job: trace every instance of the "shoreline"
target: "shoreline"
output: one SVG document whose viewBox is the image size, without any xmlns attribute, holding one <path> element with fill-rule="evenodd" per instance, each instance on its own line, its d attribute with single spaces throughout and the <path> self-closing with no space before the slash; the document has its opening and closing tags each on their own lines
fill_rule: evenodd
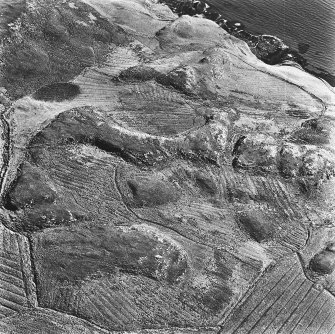
<svg viewBox="0 0 335 334">
<path fill-rule="evenodd" d="M 174 12 L 178 15 L 202 16 L 217 23 L 219 26 L 230 34 L 246 42 L 251 50 L 256 56 L 257 58 L 270 65 L 287 65 L 296 66 L 296 64 L 300 65 L 303 70 L 315 76 L 328 82 L 331 86 L 335 87 L 335 76 L 330 73 L 325 69 L 313 66 L 307 62 L 309 61 L 296 50 L 287 45 L 279 38 L 275 36 L 266 34 L 260 34 L 258 35 L 249 33 L 242 22 L 238 21 L 228 20 L 223 17 L 215 6 L 199 0 L 158 0 L 158 2 L 165 4 Z"/>
</svg>

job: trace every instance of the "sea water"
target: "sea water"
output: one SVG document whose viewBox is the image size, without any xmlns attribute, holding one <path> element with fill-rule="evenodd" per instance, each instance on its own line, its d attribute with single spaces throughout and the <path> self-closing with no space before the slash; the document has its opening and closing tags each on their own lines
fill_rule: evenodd
<svg viewBox="0 0 335 334">
<path fill-rule="evenodd" d="M 300 51 L 310 64 L 318 68 L 324 69 L 335 76 L 335 0 L 210 0 L 206 2 L 215 6 L 225 19 L 241 21 L 246 26 L 246 30 L 252 33 L 260 33 L 273 35 L 278 37 L 284 41 L 284 43 L 295 49 Z"/>
</svg>

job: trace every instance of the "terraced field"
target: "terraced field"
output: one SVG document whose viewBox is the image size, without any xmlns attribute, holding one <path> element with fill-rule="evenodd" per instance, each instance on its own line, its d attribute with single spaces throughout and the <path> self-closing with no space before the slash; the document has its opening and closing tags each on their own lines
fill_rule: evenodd
<svg viewBox="0 0 335 334">
<path fill-rule="evenodd" d="M 37 306 L 36 289 L 31 272 L 31 266 L 29 254 L 30 252 L 28 240 L 19 234 L 12 232 L 3 226 L 2 225 L 0 232 L 0 243 L 1 247 L 0 260 L 0 319 L 4 318 L 25 310 L 30 307 Z"/>
</svg>

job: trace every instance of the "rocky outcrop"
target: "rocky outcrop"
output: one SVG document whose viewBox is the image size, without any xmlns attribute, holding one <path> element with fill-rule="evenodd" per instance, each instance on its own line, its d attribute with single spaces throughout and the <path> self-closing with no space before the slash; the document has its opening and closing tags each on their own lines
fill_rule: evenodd
<svg viewBox="0 0 335 334">
<path fill-rule="evenodd" d="M 96 0 L 55 2 L 28 1 L 15 36 L 10 35 L 4 44 L 4 84 L 8 91 L 3 90 L 2 129 L 1 219 L 7 247 L 3 246 L 4 265 L 0 265 L 0 282 L 5 281 L 4 289 L 0 284 L 0 324 L 8 333 L 113 333 L 124 331 L 139 333 L 297 333 L 301 330 L 325 333 L 334 326 L 334 287 L 333 224 L 334 128 L 335 94 L 333 88 L 297 67 L 269 65 L 259 60 L 246 43 L 229 34 L 211 19 L 186 15 L 179 17 L 166 6 L 147 0 L 110 1 Z M 30 61 L 31 54 L 23 51 L 24 63 L 7 54 L 19 49 L 17 37 L 30 35 L 26 42 L 43 53 L 48 64 L 45 68 Z M 100 54 L 98 61 L 84 63 L 82 49 L 91 47 Z M 41 28 L 42 21 L 49 33 L 39 41 L 30 32 Z M 19 67 L 31 65 L 29 76 Z M 12 272 L 16 283 L 11 284 L 8 270 Z M 31 21 L 34 14 L 44 20 Z M 58 52 L 69 59 L 65 64 Z"/>
</svg>

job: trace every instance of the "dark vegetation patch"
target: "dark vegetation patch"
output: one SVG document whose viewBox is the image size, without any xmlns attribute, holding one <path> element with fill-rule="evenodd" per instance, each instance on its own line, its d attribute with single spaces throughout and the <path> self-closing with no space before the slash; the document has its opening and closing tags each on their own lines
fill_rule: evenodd
<svg viewBox="0 0 335 334">
<path fill-rule="evenodd" d="M 20 232 L 32 232 L 47 228 L 54 227 L 60 225 L 67 225 L 76 220 L 82 220 L 83 217 L 64 209 L 61 204 L 57 203 L 57 193 L 52 188 L 49 183 L 51 182 L 48 177 L 41 173 L 39 168 L 30 164 L 29 162 L 25 162 L 20 166 L 19 175 L 10 188 L 4 199 L 4 206 L 7 210 L 16 211 L 16 216 L 11 222 L 9 227 L 14 230 Z"/>
<path fill-rule="evenodd" d="M 233 187 L 227 186 L 226 191 L 228 200 L 232 203 L 238 202 L 247 204 L 247 203 L 251 202 L 252 199 L 247 189 L 240 189 L 236 187 Z"/>
<path fill-rule="evenodd" d="M 218 190 L 217 186 L 213 179 L 204 175 L 200 173 L 197 173 L 196 177 L 195 175 L 195 180 L 197 185 L 202 191 L 204 193 L 213 196 L 217 194 Z"/>
<path fill-rule="evenodd" d="M 56 101 L 58 102 L 75 98 L 80 92 L 80 89 L 78 85 L 70 83 L 55 83 L 43 87 L 37 90 L 33 95 L 34 98 L 38 100 L 49 101 Z"/>
<path fill-rule="evenodd" d="M 181 92 L 187 95 L 191 95 L 195 93 L 194 92 L 189 86 L 188 78 L 186 68 L 182 67 L 173 70 L 167 74 L 163 74 L 161 73 L 155 77 L 155 78 L 157 82 L 158 83 L 167 87 L 172 87 Z"/>
<path fill-rule="evenodd" d="M 251 212 L 249 213 L 240 213 L 237 218 L 239 224 L 242 228 L 251 238 L 258 242 L 262 242 L 272 240 L 275 233 L 275 229 L 274 225 L 256 212 Z"/>
<path fill-rule="evenodd" d="M 334 271 L 335 267 L 335 253 L 332 251 L 326 250 L 324 250 L 314 256 L 310 262 L 309 266 L 312 271 L 322 274 L 330 274 Z"/>
<path fill-rule="evenodd" d="M 160 75 L 160 73 L 151 67 L 140 65 L 141 66 L 136 66 L 128 68 L 124 70 L 120 73 L 119 78 L 123 81 L 146 81 L 154 79 L 158 76 Z"/>
<path fill-rule="evenodd" d="M 172 185 L 167 182 L 142 177 L 138 177 L 135 179 L 127 181 L 128 187 L 130 188 L 132 195 L 131 205 L 137 207 L 141 207 L 145 206 L 152 207 L 166 204 L 170 202 L 175 202 L 179 197 L 177 191 Z"/>
<path fill-rule="evenodd" d="M 233 293 L 229 287 L 227 286 L 217 286 L 219 287 L 215 287 L 202 295 L 201 302 L 206 306 L 213 312 L 216 313 L 222 310 L 223 306 L 229 303 Z"/>
<path fill-rule="evenodd" d="M 243 143 L 246 138 L 246 136 L 241 136 L 236 142 L 234 145 L 233 149 L 232 154 L 233 155 L 235 156 L 240 154 L 241 153 L 240 151 L 240 147 L 241 147 Z"/>
<path fill-rule="evenodd" d="M 216 270 L 210 270 L 208 273 L 211 278 L 213 283 L 212 288 L 205 292 L 201 296 L 201 302 L 208 307 L 211 311 L 216 313 L 223 309 L 223 305 L 228 305 L 233 295 L 232 291 L 229 287 L 229 280 L 231 280 L 233 272 L 231 268 L 234 266 L 229 257 L 225 253 L 215 249 L 214 251 L 214 255 Z"/>
<path fill-rule="evenodd" d="M 56 194 L 54 190 L 52 190 L 41 173 L 38 168 L 31 165 L 27 162 L 26 162 L 21 165 L 19 175 L 17 179 L 12 186 L 11 190 L 9 191 L 5 205 L 7 209 L 15 210 L 24 208 L 28 206 L 32 206 L 44 203 L 50 203 L 54 202 L 56 198 Z"/>
</svg>

